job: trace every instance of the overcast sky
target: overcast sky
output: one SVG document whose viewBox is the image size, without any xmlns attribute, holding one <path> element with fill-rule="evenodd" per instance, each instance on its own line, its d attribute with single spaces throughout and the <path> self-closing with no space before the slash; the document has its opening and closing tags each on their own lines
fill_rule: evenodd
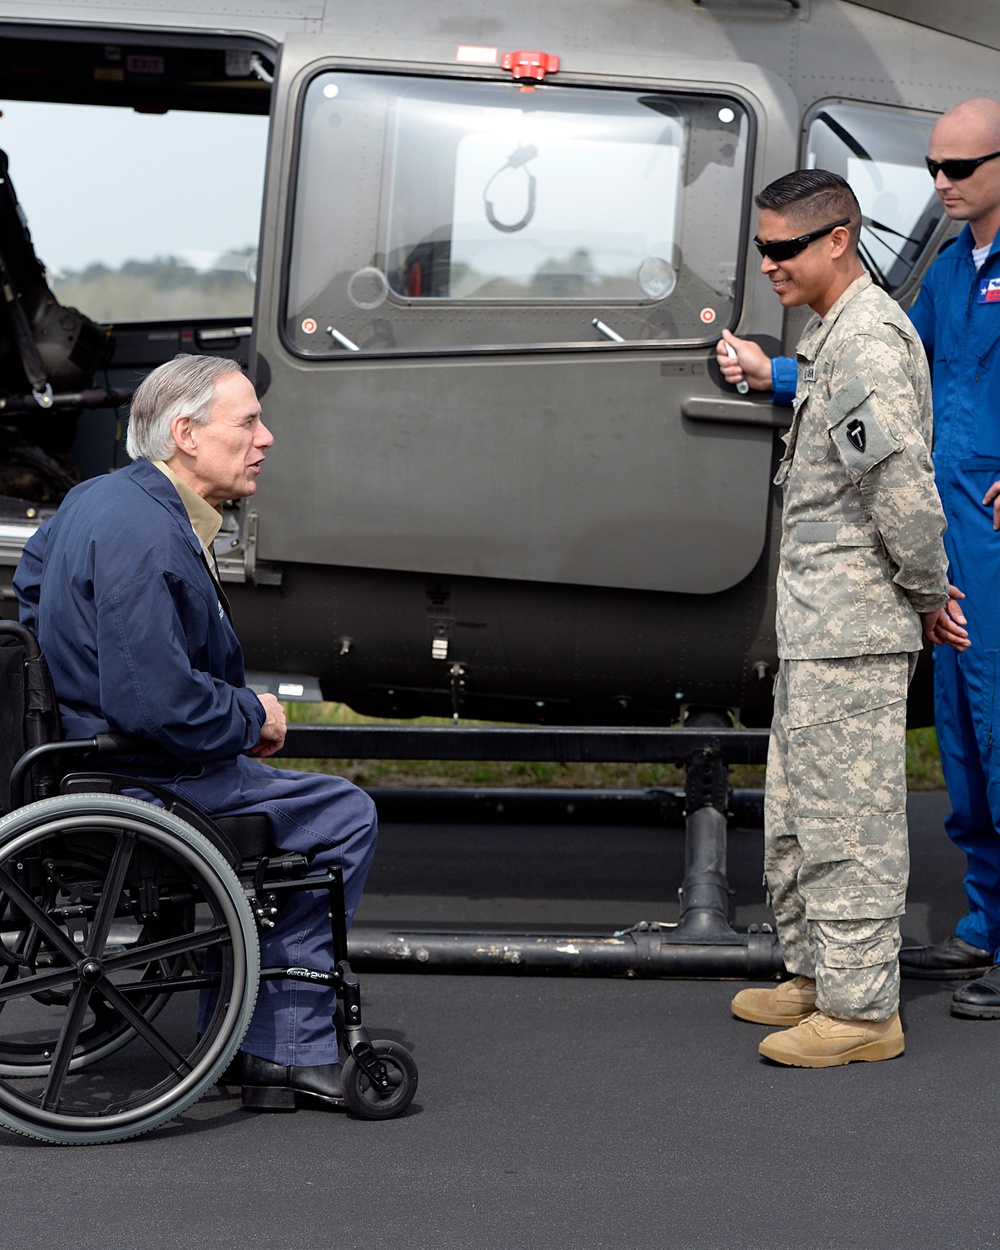
<svg viewBox="0 0 1000 1250">
<path fill-rule="evenodd" d="M 118 268 L 124 260 L 176 254 L 202 266 L 220 252 L 257 244 L 267 125 L 267 117 L 173 112 L 161 116 L 143 115 L 123 109 L 0 101 L 0 146 L 10 157 L 10 176 L 27 219 L 37 255 L 51 271 L 78 270 L 96 261 Z"/>
</svg>

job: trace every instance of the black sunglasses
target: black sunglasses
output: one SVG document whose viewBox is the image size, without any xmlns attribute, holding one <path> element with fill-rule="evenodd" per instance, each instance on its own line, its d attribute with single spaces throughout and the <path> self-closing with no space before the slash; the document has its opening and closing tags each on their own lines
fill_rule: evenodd
<svg viewBox="0 0 1000 1250">
<path fill-rule="evenodd" d="M 839 226 L 849 225 L 850 219 L 844 219 L 794 238 L 764 243 L 755 235 L 753 242 L 761 256 L 768 258 L 777 264 L 798 255 L 816 239 L 826 236 Z"/>
<path fill-rule="evenodd" d="M 925 159 L 927 167 L 932 177 L 936 179 L 938 172 L 943 172 L 948 181 L 959 181 L 969 178 L 979 166 L 1000 156 L 1000 151 L 977 158 L 961 159 L 949 159 L 939 162 L 927 157 Z"/>
</svg>

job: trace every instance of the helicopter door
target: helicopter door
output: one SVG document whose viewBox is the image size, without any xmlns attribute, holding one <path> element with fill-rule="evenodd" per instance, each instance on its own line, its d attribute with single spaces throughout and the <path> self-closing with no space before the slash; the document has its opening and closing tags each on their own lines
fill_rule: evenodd
<svg viewBox="0 0 1000 1250">
<path fill-rule="evenodd" d="M 732 91 L 677 92 L 451 79 L 325 69 L 293 79 L 288 116 L 275 118 L 274 156 L 293 137 L 287 184 L 274 178 L 266 202 L 265 236 L 287 240 L 280 272 L 262 273 L 257 337 L 258 379 L 277 439 L 254 504 L 260 515 L 259 554 L 262 559 L 705 594 L 729 588 L 752 572 L 764 549 L 774 432 L 766 405 L 760 422 L 711 420 L 722 386 L 711 362 L 721 327 L 738 323 L 756 119 L 749 105 Z"/>
</svg>

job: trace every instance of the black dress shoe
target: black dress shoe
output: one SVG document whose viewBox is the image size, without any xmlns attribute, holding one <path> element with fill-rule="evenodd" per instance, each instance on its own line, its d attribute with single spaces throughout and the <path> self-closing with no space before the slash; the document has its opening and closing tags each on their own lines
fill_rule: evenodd
<svg viewBox="0 0 1000 1250">
<path fill-rule="evenodd" d="M 957 990 L 952 998 L 951 1011 L 953 1015 L 966 1018 L 987 1019 L 1000 1019 L 1000 965 L 994 965 L 980 979 L 973 981 Z"/>
<path fill-rule="evenodd" d="M 265 1110 L 295 1111 L 299 1106 L 315 1106 L 329 1108 L 343 1108 L 346 1104 L 343 1096 L 340 1063 L 314 1066 L 285 1066 L 244 1053 L 242 1073 L 242 1101 L 244 1107 Z"/>
<path fill-rule="evenodd" d="M 899 955 L 899 963 L 902 976 L 929 979 L 961 979 L 988 971 L 993 964 L 993 955 L 991 951 L 975 947 L 967 943 L 955 934 L 936 944 L 928 946 L 903 947 Z"/>
</svg>

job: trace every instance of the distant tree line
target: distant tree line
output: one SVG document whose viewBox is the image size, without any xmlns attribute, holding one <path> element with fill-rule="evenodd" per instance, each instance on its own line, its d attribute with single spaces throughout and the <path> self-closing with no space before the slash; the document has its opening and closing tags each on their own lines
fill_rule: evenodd
<svg viewBox="0 0 1000 1250">
<path fill-rule="evenodd" d="M 75 307 L 94 320 L 104 323 L 235 316 L 248 317 L 252 314 L 254 293 L 253 280 L 254 247 L 222 254 L 211 269 L 201 270 L 174 256 L 160 257 L 149 260 L 129 260 L 116 270 L 102 264 L 93 264 L 82 270 L 49 275 L 49 283 L 60 303 Z"/>
</svg>

